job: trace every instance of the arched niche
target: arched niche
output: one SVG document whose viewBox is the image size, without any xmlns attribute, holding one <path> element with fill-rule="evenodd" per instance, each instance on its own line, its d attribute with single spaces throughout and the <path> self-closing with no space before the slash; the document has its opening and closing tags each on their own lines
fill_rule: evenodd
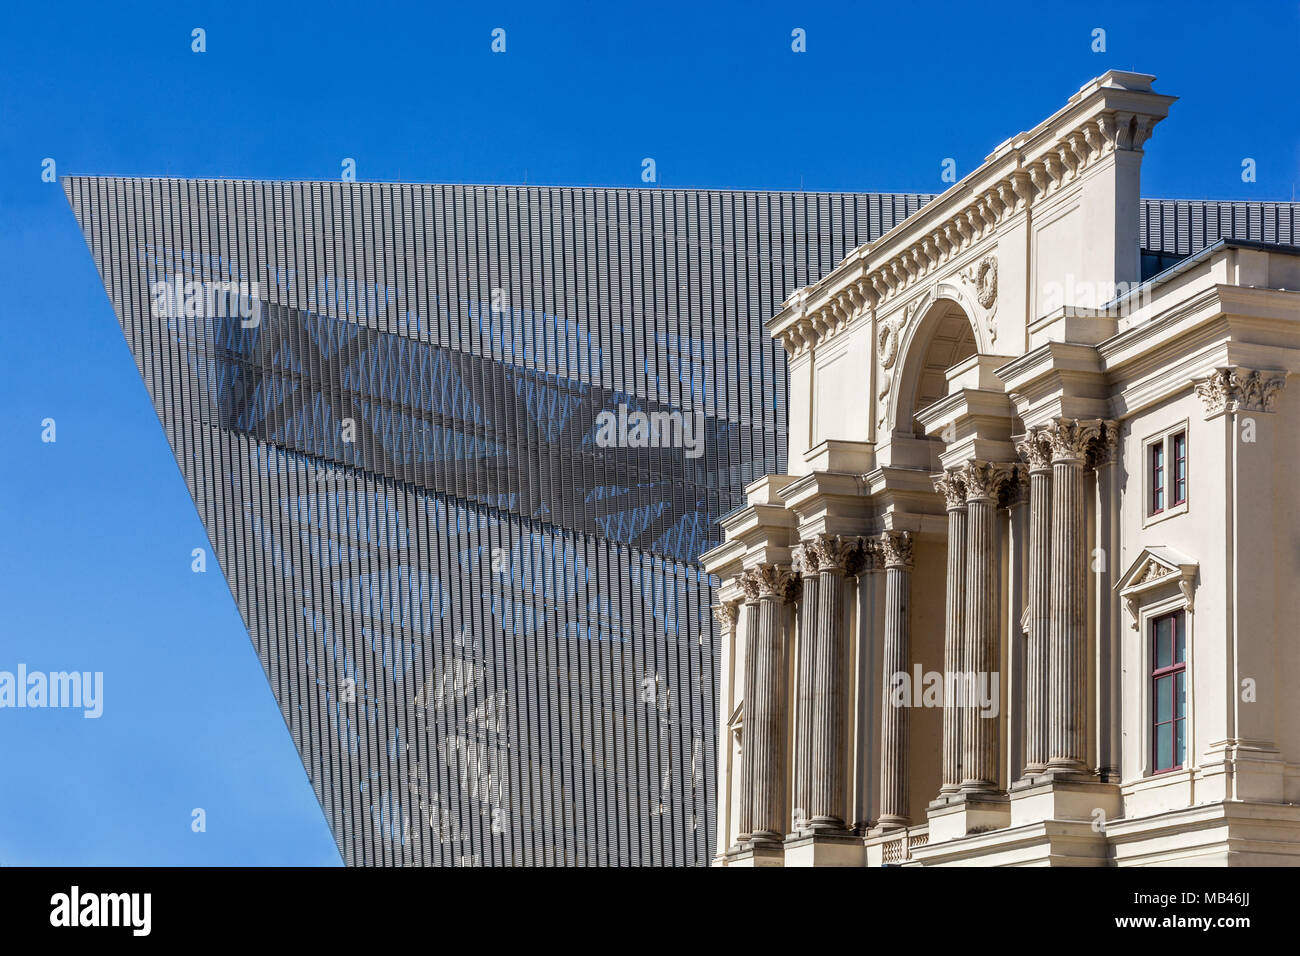
<svg viewBox="0 0 1300 956">
<path fill-rule="evenodd" d="M 908 323 L 901 344 L 888 421 L 892 435 L 903 438 L 926 438 L 915 418 L 916 413 L 948 394 L 947 370 L 977 353 L 979 346 L 975 327 L 967 310 L 956 297 L 940 296 L 924 305 L 919 319 Z"/>
</svg>

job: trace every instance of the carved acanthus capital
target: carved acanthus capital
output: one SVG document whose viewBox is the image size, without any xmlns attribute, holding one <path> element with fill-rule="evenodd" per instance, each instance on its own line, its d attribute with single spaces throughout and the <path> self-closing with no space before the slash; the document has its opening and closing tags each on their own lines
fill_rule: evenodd
<svg viewBox="0 0 1300 956">
<path fill-rule="evenodd" d="M 893 530 L 887 530 L 882 533 L 879 539 L 879 544 L 886 568 L 901 568 L 909 570 L 913 567 L 913 534 L 907 531 Z"/>
<path fill-rule="evenodd" d="M 731 601 L 726 601 L 712 606 L 712 610 L 724 633 L 730 633 L 734 632 L 739 612 L 739 602 Z"/>
<path fill-rule="evenodd" d="M 1210 376 L 1196 384 L 1195 391 L 1204 403 L 1207 418 L 1223 412 L 1251 411 L 1268 413 L 1273 411 L 1277 396 L 1286 385 L 1286 373 L 1278 371 L 1259 371 L 1236 367 L 1217 368 Z"/>
<path fill-rule="evenodd" d="M 794 572 L 804 576 L 815 576 L 819 570 L 819 561 L 811 542 L 804 542 L 792 549 L 792 568 Z"/>
<path fill-rule="evenodd" d="M 1007 463 L 995 462 L 974 459 L 965 463 L 957 470 L 965 487 L 966 501 L 997 500 L 1002 492 L 1003 487 L 1015 474 L 1015 466 Z"/>
<path fill-rule="evenodd" d="M 1117 462 L 1119 430 L 1118 423 L 1111 421 L 1104 421 L 1101 433 L 1097 441 L 1090 446 L 1087 462 L 1088 467 L 1095 469 Z"/>
<path fill-rule="evenodd" d="M 1019 463 L 1008 466 L 1009 470 L 1008 477 L 1002 486 L 999 501 L 1000 507 L 1012 508 L 1027 502 L 1029 485 L 1027 468 Z"/>
<path fill-rule="evenodd" d="M 936 491 L 944 496 L 947 511 L 964 510 L 966 506 L 966 487 L 960 469 L 952 468 L 939 475 L 931 476 Z"/>
<path fill-rule="evenodd" d="M 1053 462 L 1085 462 L 1091 445 L 1102 439 L 1107 422 L 1100 419 L 1086 420 L 1060 418 L 1042 427 L 1042 433 L 1049 443 Z"/>
<path fill-rule="evenodd" d="M 859 539 L 855 536 L 819 534 L 804 543 L 804 547 L 811 550 L 820 571 L 837 571 L 841 573 L 850 573 L 850 567 L 856 559 L 856 554 L 860 549 Z"/>
<path fill-rule="evenodd" d="M 748 601 L 756 601 L 768 598 L 775 598 L 787 603 L 797 599 L 800 591 L 800 578 L 790 566 L 764 563 L 747 569 L 741 576 L 740 583 L 745 592 Z"/>
<path fill-rule="evenodd" d="M 1044 433 L 1044 426 L 1036 426 L 1031 428 L 1021 441 L 1016 444 L 1016 450 L 1022 460 L 1028 464 L 1030 474 L 1037 473 L 1050 473 L 1052 465 L 1051 460 L 1051 444 Z"/>
<path fill-rule="evenodd" d="M 877 571 L 883 570 L 883 557 L 879 539 L 873 536 L 863 536 L 857 538 L 858 548 L 850 565 L 849 574 L 856 576 Z"/>
</svg>

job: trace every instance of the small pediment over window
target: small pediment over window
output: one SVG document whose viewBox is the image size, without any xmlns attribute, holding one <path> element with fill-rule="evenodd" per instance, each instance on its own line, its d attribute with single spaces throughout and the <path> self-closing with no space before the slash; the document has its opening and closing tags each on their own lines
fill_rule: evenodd
<svg viewBox="0 0 1300 956">
<path fill-rule="evenodd" d="M 1184 597 L 1188 611 L 1193 609 L 1194 587 L 1199 563 L 1175 549 L 1164 546 L 1152 546 L 1144 549 L 1114 587 L 1124 600 L 1132 618 L 1132 626 L 1135 630 L 1139 625 L 1138 609 L 1145 594 L 1168 586 L 1177 586 Z"/>
</svg>

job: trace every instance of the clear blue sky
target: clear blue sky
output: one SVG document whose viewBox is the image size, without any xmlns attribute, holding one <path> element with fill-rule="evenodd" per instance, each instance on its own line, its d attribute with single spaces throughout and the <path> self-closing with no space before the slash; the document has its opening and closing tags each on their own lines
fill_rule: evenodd
<svg viewBox="0 0 1300 956">
<path fill-rule="evenodd" d="M 5 458 L 0 473 L 0 669 L 104 671 L 104 714 L 98 721 L 60 710 L 0 710 L 0 864 L 339 864 L 337 852 L 219 570 L 192 574 L 189 553 L 206 539 L 60 186 L 40 181 L 42 159 L 53 157 L 59 174 L 334 180 L 350 156 L 361 180 L 639 185 L 643 157 L 655 158 L 661 186 L 938 192 L 945 157 L 965 176 L 998 142 L 1049 115 L 1088 79 L 1114 67 L 1156 74 L 1158 90 L 1182 97 L 1146 148 L 1144 196 L 1292 200 L 1300 187 L 1300 128 L 1295 73 L 1300 54 L 1300 5 L 1294 2 L 1029 4 L 857 3 L 743 3 L 724 13 L 712 4 L 590 4 L 564 14 L 550 4 L 346 4 L 327 17 L 308 4 L 281 10 L 275 3 L 137 4 L 125 15 L 102 3 L 9 4 L 0 45 L 0 302 L 0 427 Z M 207 53 L 190 52 L 192 28 L 207 30 Z M 57 420 L 57 443 L 40 442 L 41 420 Z M 192 808 L 205 808 L 207 832 L 190 832 Z M 489 50 L 494 27 L 506 29 L 506 54 Z M 806 30 L 807 53 L 791 52 L 792 29 Z M 1243 158 L 1257 160 L 1257 182 L 1241 181 Z M 1093 53 L 1093 29 L 1105 29 L 1107 52 Z"/>
</svg>

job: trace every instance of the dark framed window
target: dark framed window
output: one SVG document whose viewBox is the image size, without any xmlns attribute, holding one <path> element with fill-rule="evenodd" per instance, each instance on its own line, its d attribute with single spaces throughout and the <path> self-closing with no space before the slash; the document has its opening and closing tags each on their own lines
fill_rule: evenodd
<svg viewBox="0 0 1300 956">
<path fill-rule="evenodd" d="M 1165 467 L 1164 446 L 1163 442 L 1158 442 L 1150 446 L 1151 466 L 1151 491 L 1150 514 L 1158 514 L 1164 510 L 1165 490 Z"/>
<path fill-rule="evenodd" d="M 1170 441 L 1171 449 L 1171 460 L 1172 480 L 1171 505 L 1179 505 L 1186 502 L 1187 482 L 1186 463 L 1186 432 L 1179 432 L 1172 436 Z"/>
<path fill-rule="evenodd" d="M 1182 609 L 1153 619 L 1150 623 L 1152 640 L 1152 770 L 1157 773 L 1181 769 L 1185 759 L 1186 681 L 1185 613 Z"/>
</svg>

